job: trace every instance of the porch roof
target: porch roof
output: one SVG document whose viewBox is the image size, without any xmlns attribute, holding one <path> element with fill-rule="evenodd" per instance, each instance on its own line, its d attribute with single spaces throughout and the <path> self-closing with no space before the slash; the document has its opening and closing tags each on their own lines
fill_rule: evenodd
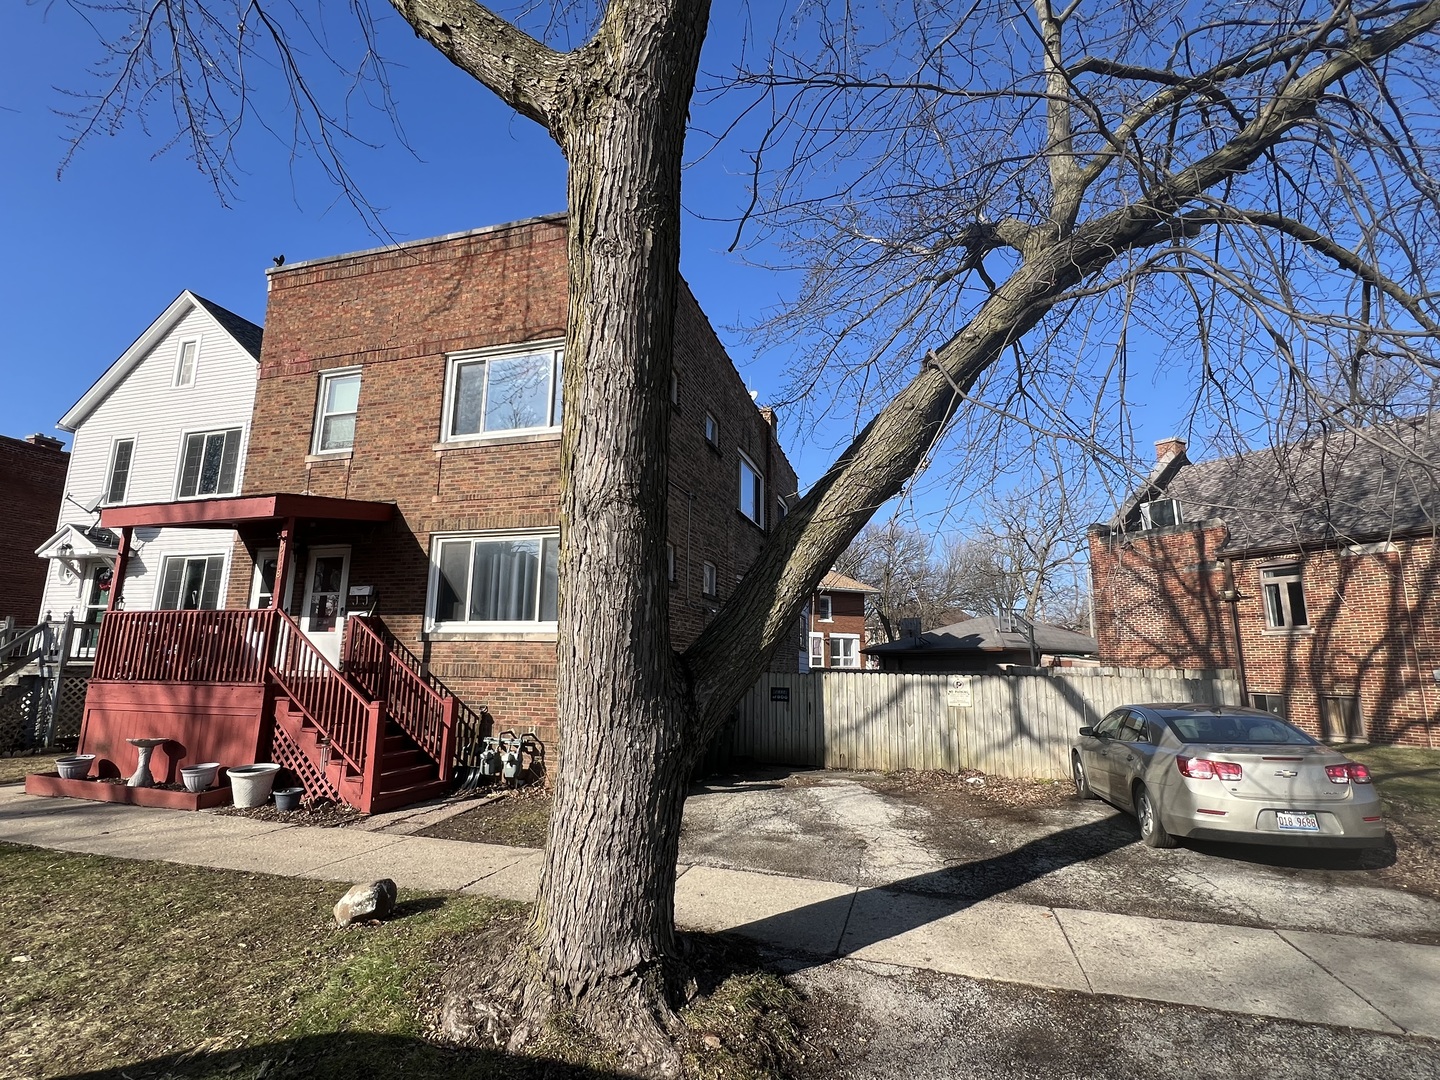
<svg viewBox="0 0 1440 1080">
<path fill-rule="evenodd" d="M 107 507 L 101 511 L 101 524 L 110 529 L 143 526 L 179 526 L 199 528 L 233 528 L 288 519 L 369 522 L 387 521 L 393 516 L 396 505 L 389 503 L 287 493 L 277 493 Z"/>
</svg>

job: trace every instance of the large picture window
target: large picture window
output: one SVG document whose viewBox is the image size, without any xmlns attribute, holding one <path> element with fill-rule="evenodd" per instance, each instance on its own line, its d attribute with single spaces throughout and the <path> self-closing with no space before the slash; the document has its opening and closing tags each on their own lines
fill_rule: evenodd
<svg viewBox="0 0 1440 1080">
<path fill-rule="evenodd" d="M 435 629 L 552 629 L 558 617 L 558 536 L 554 534 L 526 535 L 488 535 L 438 537 L 432 547 L 430 623 Z"/>
<path fill-rule="evenodd" d="M 234 494 L 236 490 L 242 429 L 235 428 L 223 431 L 190 434 L 184 437 L 178 497 L 183 498 Z"/>
<path fill-rule="evenodd" d="M 558 344 L 462 354 L 450 357 L 447 381 L 444 438 L 448 440 L 472 439 L 501 434 L 550 430 L 560 427 L 562 416 L 562 347 Z"/>
<path fill-rule="evenodd" d="M 220 607 L 221 584 L 224 572 L 225 559 L 224 555 L 174 556 L 165 558 L 163 562 L 160 593 L 157 607 L 163 610 L 214 610 Z"/>
</svg>

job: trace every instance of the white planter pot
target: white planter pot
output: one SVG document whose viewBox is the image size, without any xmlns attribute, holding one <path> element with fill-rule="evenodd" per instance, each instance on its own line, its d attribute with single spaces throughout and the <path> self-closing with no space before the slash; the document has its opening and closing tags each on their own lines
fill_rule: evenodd
<svg viewBox="0 0 1440 1080">
<path fill-rule="evenodd" d="M 263 805 L 268 802 L 275 777 L 281 767 L 276 763 L 259 763 L 248 765 L 231 767 L 226 770 L 231 784 L 233 804 L 237 807 L 255 807 Z"/>
<path fill-rule="evenodd" d="M 96 754 L 78 754 L 65 757 L 61 757 L 56 760 L 57 771 L 61 779 L 73 780 L 87 778 Z"/>
<path fill-rule="evenodd" d="M 183 782 L 187 791 L 198 793 L 209 789 L 215 782 L 220 763 L 212 762 L 191 766 L 181 767 L 180 771 Z"/>
</svg>

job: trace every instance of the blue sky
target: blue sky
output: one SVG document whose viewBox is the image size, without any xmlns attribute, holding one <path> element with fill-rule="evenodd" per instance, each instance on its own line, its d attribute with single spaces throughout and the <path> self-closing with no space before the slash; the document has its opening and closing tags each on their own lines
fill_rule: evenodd
<svg viewBox="0 0 1440 1080">
<path fill-rule="evenodd" d="M 54 422 L 182 289 L 189 288 L 257 322 L 264 321 L 265 269 L 277 254 L 296 261 L 376 246 L 380 242 L 311 161 L 293 159 L 285 139 L 253 124 L 240 139 L 237 195 L 226 207 L 180 147 L 162 154 L 166 130 L 147 134 L 136 121 L 89 141 L 58 180 L 55 173 L 67 149 L 66 92 L 94 87 L 86 68 L 97 59 L 93 34 L 68 7 L 10 3 L 0 8 L 0 196 L 7 248 L 0 269 L 6 341 L 1 355 L 0 434 L 54 433 Z M 416 239 L 564 209 L 564 162 L 547 136 L 442 59 L 391 14 L 381 20 L 381 46 L 392 63 L 395 96 L 413 154 L 402 148 L 378 115 L 362 107 L 356 114 L 364 132 L 380 150 L 353 149 L 348 159 L 364 193 L 397 240 Z M 737 327 L 786 296 L 793 284 L 726 252 L 734 226 L 705 219 L 732 217 L 748 198 L 739 152 L 712 156 L 686 174 L 683 270 L 744 376 L 763 402 L 780 388 L 787 357 L 777 352 L 758 358 Z M 805 485 L 819 475 L 846 431 L 799 432 L 792 427 L 782 433 Z M 734 39 L 734 25 L 713 28 L 706 63 L 713 71 Z M 1144 439 L 1164 436 L 1171 421 L 1160 409 L 1152 432 L 1142 416 L 1136 432 Z"/>
</svg>

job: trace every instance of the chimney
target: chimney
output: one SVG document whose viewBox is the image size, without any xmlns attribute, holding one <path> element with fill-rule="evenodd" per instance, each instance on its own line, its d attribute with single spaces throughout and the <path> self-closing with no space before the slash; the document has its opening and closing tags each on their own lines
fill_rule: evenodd
<svg viewBox="0 0 1440 1080">
<path fill-rule="evenodd" d="M 57 451 L 63 450 L 64 442 L 59 439 L 39 433 L 35 433 L 26 437 L 24 441 L 34 446 L 45 449 Z"/>
<path fill-rule="evenodd" d="M 1186 450 L 1187 440 L 1177 436 L 1170 436 L 1155 442 L 1157 463 L 1171 456 L 1183 456 Z"/>
</svg>

